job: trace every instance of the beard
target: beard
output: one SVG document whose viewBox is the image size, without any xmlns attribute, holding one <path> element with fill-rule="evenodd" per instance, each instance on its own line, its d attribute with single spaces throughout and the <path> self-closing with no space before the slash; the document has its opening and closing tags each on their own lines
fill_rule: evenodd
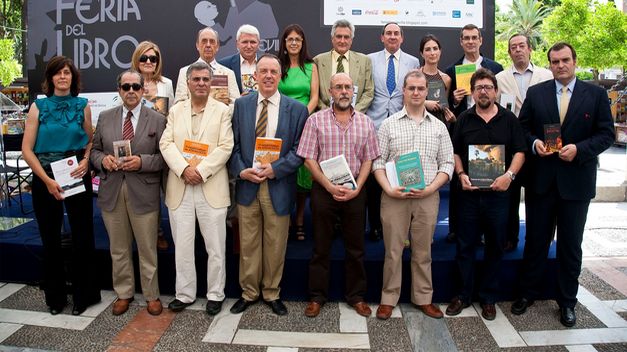
<svg viewBox="0 0 627 352">
<path fill-rule="evenodd" d="M 492 104 L 492 102 L 489 98 L 485 97 L 486 98 L 480 98 L 476 103 L 480 108 L 485 109 L 489 108 Z"/>
<path fill-rule="evenodd" d="M 337 101 L 334 101 L 334 106 L 337 110 L 341 111 L 345 111 L 351 108 L 352 103 L 351 99 L 341 99 Z"/>
</svg>

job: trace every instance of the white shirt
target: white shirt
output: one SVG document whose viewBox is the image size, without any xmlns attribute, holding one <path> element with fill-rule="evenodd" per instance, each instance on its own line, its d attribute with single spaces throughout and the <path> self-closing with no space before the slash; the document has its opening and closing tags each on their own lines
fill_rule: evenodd
<svg viewBox="0 0 627 352">
<path fill-rule="evenodd" d="M 131 118 L 131 122 L 133 127 L 133 132 L 135 133 L 141 109 L 141 104 L 138 104 L 135 108 L 131 110 L 131 111 L 133 115 Z M 124 129 L 124 123 L 129 110 L 126 106 L 127 105 L 122 105 L 123 109 L 122 110 L 122 120 L 121 118 L 122 132 Z"/>
<path fill-rule="evenodd" d="M 267 98 L 269 102 L 267 107 L 268 117 L 268 121 L 266 129 L 266 137 L 273 138 L 275 137 L 278 123 L 279 113 L 279 106 L 281 97 L 278 89 L 273 95 Z M 263 106 L 262 102 L 265 98 L 260 94 L 258 94 L 255 127 L 256 125 Z"/>
<path fill-rule="evenodd" d="M 385 49 L 386 64 L 389 68 L 389 63 L 390 57 L 393 57 L 394 63 L 394 71 L 395 69 L 394 76 L 396 81 L 398 81 L 398 70 L 400 55 L 400 50 L 397 50 L 395 54 L 391 54 L 386 50 Z M 387 72 L 388 70 L 386 66 L 386 68 L 386 79 L 387 77 Z"/>
<path fill-rule="evenodd" d="M 477 70 L 481 68 L 481 63 L 484 57 L 480 56 L 479 56 L 478 60 L 474 62 L 472 62 L 465 57 L 467 56 L 464 56 L 462 64 L 475 64 Z M 473 99 L 471 94 L 466 97 L 467 101 L 467 108 L 470 108 L 475 105 L 474 99 Z"/>
</svg>

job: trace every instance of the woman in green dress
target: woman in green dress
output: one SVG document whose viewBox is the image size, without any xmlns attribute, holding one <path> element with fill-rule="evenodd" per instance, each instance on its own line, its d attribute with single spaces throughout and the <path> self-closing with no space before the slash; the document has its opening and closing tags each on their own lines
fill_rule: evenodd
<svg viewBox="0 0 627 352">
<path fill-rule="evenodd" d="M 307 48 L 307 44 L 302 27 L 297 24 L 290 24 L 285 28 L 281 37 L 279 55 L 282 67 L 282 80 L 280 81 L 278 89 L 283 94 L 299 101 L 307 107 L 309 114 L 313 113 L 318 103 L 319 85 L 317 68 L 309 55 Z M 297 172 L 297 198 L 296 221 L 295 233 L 298 240 L 305 240 L 304 221 L 304 212 L 306 199 L 311 190 L 312 184 L 311 173 L 302 165 Z"/>
</svg>

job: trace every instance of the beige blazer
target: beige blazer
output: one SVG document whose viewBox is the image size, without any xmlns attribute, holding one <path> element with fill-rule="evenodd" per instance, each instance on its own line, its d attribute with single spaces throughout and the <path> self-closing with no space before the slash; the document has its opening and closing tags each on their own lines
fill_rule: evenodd
<svg viewBox="0 0 627 352">
<path fill-rule="evenodd" d="M 210 206 L 214 208 L 222 208 L 230 205 L 228 172 L 226 166 L 231 154 L 233 146 L 233 133 L 231 125 L 231 115 L 229 107 L 213 99 L 209 98 L 204 110 L 204 114 L 200 123 L 199 135 L 196 141 L 209 144 L 209 155 L 196 166 L 204 181 L 202 188 L 205 198 Z M 168 176 L 166 192 L 166 205 L 171 209 L 176 209 L 181 203 L 186 186 L 181 176 L 188 164 L 182 154 L 184 139 L 192 139 L 191 113 L 191 100 L 185 100 L 173 106 L 169 113 L 166 127 L 159 144 L 163 157 L 170 169 Z"/>
<path fill-rule="evenodd" d="M 370 58 L 359 52 L 349 51 L 349 73 L 354 85 L 358 87 L 355 106 L 356 110 L 365 114 L 369 107 L 374 97 L 374 85 L 372 75 L 372 67 Z M 320 110 L 330 107 L 330 95 L 329 91 L 332 68 L 332 52 L 330 51 L 318 55 L 313 59 L 318 68 L 320 98 L 318 104 Z"/>
<path fill-rule="evenodd" d="M 517 117 L 519 115 L 523 102 L 522 96 L 515 78 L 513 72 L 516 69 L 512 66 L 500 72 L 496 75 L 499 91 L 497 101 L 500 101 L 500 97 L 502 93 L 512 95 L 516 97 L 514 113 Z M 550 70 L 540 67 L 534 65 L 533 72 L 529 86 L 530 87 L 538 83 L 553 79 L 553 75 Z"/>
</svg>

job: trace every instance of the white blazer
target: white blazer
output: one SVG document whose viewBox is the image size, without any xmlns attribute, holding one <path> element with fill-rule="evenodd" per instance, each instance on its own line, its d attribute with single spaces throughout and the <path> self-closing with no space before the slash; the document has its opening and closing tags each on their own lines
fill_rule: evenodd
<svg viewBox="0 0 627 352">
<path fill-rule="evenodd" d="M 512 65 L 511 67 L 500 72 L 496 76 L 498 84 L 499 93 L 496 101 L 500 101 L 500 97 L 502 93 L 512 95 L 516 97 L 514 113 L 517 117 L 519 115 L 523 102 L 522 95 L 518 87 L 518 85 L 513 73 L 516 68 Z M 530 87 L 538 83 L 553 79 L 553 75 L 551 71 L 547 69 L 533 65 L 533 71 L 529 86 Z"/>
</svg>

